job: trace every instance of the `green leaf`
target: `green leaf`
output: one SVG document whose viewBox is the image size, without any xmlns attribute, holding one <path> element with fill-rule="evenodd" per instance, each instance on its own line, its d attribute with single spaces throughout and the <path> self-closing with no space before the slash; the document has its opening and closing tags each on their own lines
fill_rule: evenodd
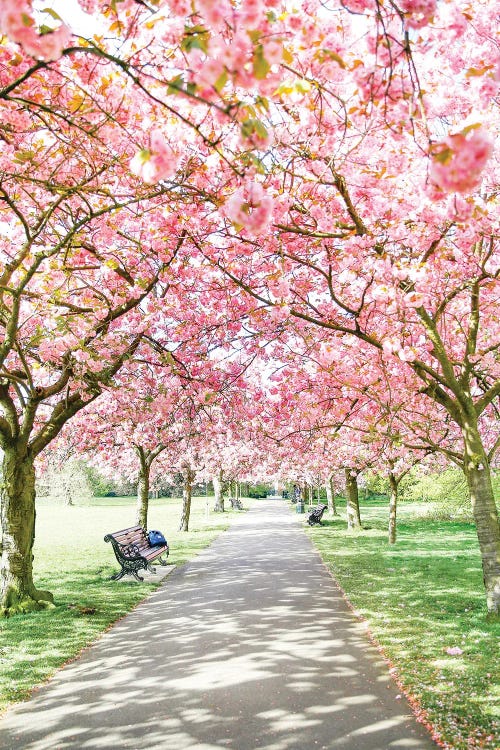
<svg viewBox="0 0 500 750">
<path fill-rule="evenodd" d="M 250 138 L 254 131 L 253 122 L 254 122 L 252 119 L 248 119 L 244 121 L 243 121 L 241 125 L 241 133 L 244 138 Z"/>
<path fill-rule="evenodd" d="M 258 44 L 255 48 L 253 60 L 253 71 L 254 75 L 257 80 L 261 80 L 265 78 L 270 70 L 270 66 L 264 56 L 264 52 L 262 44 Z"/>
<path fill-rule="evenodd" d="M 466 135 L 474 130 L 480 129 L 482 124 L 478 123 L 474 123 L 467 126 L 461 130 L 461 135 Z"/>
<path fill-rule="evenodd" d="M 267 112 L 271 111 L 270 110 L 269 100 L 266 97 L 258 96 L 255 101 L 255 105 L 257 109 L 263 110 Z"/>
<path fill-rule="evenodd" d="M 321 51 L 325 57 L 334 60 L 342 69 L 346 69 L 346 65 L 342 58 L 336 53 L 334 51 L 324 47 Z"/>
<path fill-rule="evenodd" d="M 264 164 L 262 160 L 257 157 L 255 153 L 251 152 L 248 156 L 250 161 L 257 170 L 258 173 L 262 174 L 266 174 L 266 169 Z"/>
<path fill-rule="evenodd" d="M 248 118 L 241 125 L 241 133 L 244 138 L 249 138 L 255 133 L 259 138 L 266 139 L 268 135 L 268 132 L 264 124 L 258 119 Z"/>
<path fill-rule="evenodd" d="M 174 78 L 170 81 L 168 83 L 167 93 L 168 95 L 172 94 L 177 93 L 184 90 L 184 84 L 185 84 L 183 76 L 180 74 Z"/>
<path fill-rule="evenodd" d="M 443 148 L 438 152 L 433 155 L 434 160 L 442 164 L 448 163 L 452 158 L 454 154 L 453 150 L 449 148 Z"/>
<path fill-rule="evenodd" d="M 54 20 L 62 21 L 62 19 L 60 15 L 53 9 L 49 7 L 42 9 L 41 13 L 46 13 L 51 16 Z"/>
<path fill-rule="evenodd" d="M 256 133 L 260 138 L 265 139 L 267 138 L 268 134 L 268 132 L 266 128 L 263 123 L 259 120 L 255 120 L 254 123 L 254 128 Z"/>
<path fill-rule="evenodd" d="M 223 71 L 223 72 L 214 83 L 214 87 L 219 94 L 223 89 L 228 79 L 228 75 L 226 70 Z"/>
<path fill-rule="evenodd" d="M 185 34 L 181 44 L 181 49 L 187 52 L 193 49 L 199 49 L 206 54 L 208 53 L 208 45 L 210 37 L 208 30 L 202 26 L 198 25 L 190 27 L 185 27 Z"/>
<path fill-rule="evenodd" d="M 35 152 L 31 150 L 21 150 L 14 153 L 14 161 L 20 164 L 28 162 L 33 160 L 35 156 Z"/>
<path fill-rule="evenodd" d="M 251 40 L 253 44 L 257 43 L 261 36 L 261 32 L 258 30 L 247 30 L 247 33 Z"/>
</svg>

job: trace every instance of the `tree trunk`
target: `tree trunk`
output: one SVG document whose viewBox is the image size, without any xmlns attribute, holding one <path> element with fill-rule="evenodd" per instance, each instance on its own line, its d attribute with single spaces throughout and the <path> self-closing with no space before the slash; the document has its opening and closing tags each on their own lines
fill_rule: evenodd
<svg viewBox="0 0 500 750">
<path fill-rule="evenodd" d="M 310 507 L 313 503 L 313 485 L 311 484 L 309 484 L 307 490 L 308 488 L 308 504 Z"/>
<path fill-rule="evenodd" d="M 74 506 L 73 499 L 73 495 L 72 491 L 71 478 L 70 477 L 63 479 L 64 499 L 64 506 Z"/>
<path fill-rule="evenodd" d="M 137 490 L 136 523 L 140 525 L 145 529 L 147 528 L 147 521 L 149 500 L 150 478 L 150 465 L 146 458 L 143 448 L 135 448 L 140 460 L 140 468 L 138 477 Z"/>
<path fill-rule="evenodd" d="M 390 493 L 389 512 L 389 517 L 388 540 L 390 544 L 394 544 L 396 541 L 396 529 L 397 511 L 398 489 L 399 482 L 391 470 L 389 474 Z"/>
<path fill-rule="evenodd" d="M 188 465 L 183 472 L 184 480 L 183 491 L 183 495 L 182 497 L 183 501 L 181 518 L 180 522 L 179 531 L 189 531 L 189 522 L 191 509 L 192 491 L 192 485 L 195 475 L 195 473 Z"/>
<path fill-rule="evenodd" d="M 7 447 L 4 452 L 2 469 L 3 475 L 0 491 L 0 512 L 2 531 L 2 552 L 0 566 L 0 614 L 4 616 L 47 608 L 53 605 L 53 595 L 49 592 L 36 590 L 33 580 L 33 547 L 35 536 L 35 475 L 33 457 L 20 454 L 17 449 Z"/>
<path fill-rule="evenodd" d="M 350 469 L 346 468 L 345 470 L 347 511 L 347 525 L 349 529 L 361 528 L 361 524 L 359 504 L 359 497 L 357 479 L 357 475 L 352 473 Z"/>
<path fill-rule="evenodd" d="M 329 474 L 326 485 L 326 492 L 328 508 L 328 512 L 332 515 L 337 516 L 338 514 L 336 507 L 336 501 L 334 481 L 334 474 Z"/>
<path fill-rule="evenodd" d="M 476 527 L 482 561 L 483 578 L 486 591 L 487 607 L 489 614 L 500 615 L 500 524 L 492 486 L 490 469 L 487 455 L 480 436 L 475 418 L 469 417 L 463 428 L 463 434 L 465 445 L 465 453 L 464 470 L 470 494 L 473 514 Z"/>
<path fill-rule="evenodd" d="M 214 494 L 215 501 L 214 508 L 214 512 L 224 512 L 224 498 L 222 490 L 222 484 L 223 472 L 219 471 L 213 478 Z"/>
</svg>

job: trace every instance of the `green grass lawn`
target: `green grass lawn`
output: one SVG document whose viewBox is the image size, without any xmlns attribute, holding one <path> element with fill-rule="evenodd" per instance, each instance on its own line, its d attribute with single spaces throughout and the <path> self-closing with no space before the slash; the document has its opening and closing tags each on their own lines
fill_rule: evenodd
<svg viewBox="0 0 500 750">
<path fill-rule="evenodd" d="M 394 546 L 387 543 L 387 501 L 379 500 L 362 505 L 362 519 L 365 531 L 347 532 L 344 508 L 340 502 L 340 518 L 325 517 L 325 526 L 309 529 L 312 539 L 358 615 L 365 619 L 373 638 L 391 663 L 402 689 L 415 699 L 435 728 L 444 747 L 456 750 L 468 750 L 472 748 L 497 749 L 500 745 L 500 624 L 487 622 L 483 581 L 475 527 L 468 523 L 428 521 L 418 515 L 419 507 L 415 504 L 402 504 L 399 511 L 398 540 Z M 460 649 L 462 653 L 448 653 L 446 649 Z"/>
<path fill-rule="evenodd" d="M 76 505 L 71 507 L 41 502 L 37 511 L 36 538 L 34 550 L 34 579 L 38 588 L 51 591 L 55 598 L 55 609 L 0 620 L 0 711 L 10 702 L 25 698 L 33 687 L 43 681 L 65 662 L 73 657 L 111 624 L 127 612 L 160 584 L 149 582 L 139 583 L 129 575 L 119 581 L 110 581 L 109 577 L 120 569 L 110 544 L 103 542 L 104 535 L 135 524 L 135 504 L 133 498 L 96 498 L 92 505 Z M 205 498 L 194 498 L 189 532 L 178 532 L 182 503 L 177 499 L 151 500 L 147 527 L 163 531 L 170 545 L 169 563 L 180 565 L 193 557 L 227 527 L 233 510 L 223 514 L 210 513 L 207 520 Z M 82 609 L 96 610 L 94 614 L 85 614 Z M 210 510 L 214 504 L 210 497 Z"/>
</svg>

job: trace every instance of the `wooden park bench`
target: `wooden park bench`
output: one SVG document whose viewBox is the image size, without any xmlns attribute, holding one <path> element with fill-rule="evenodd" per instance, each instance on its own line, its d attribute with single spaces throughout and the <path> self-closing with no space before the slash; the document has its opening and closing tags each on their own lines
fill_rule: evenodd
<svg viewBox="0 0 500 750">
<path fill-rule="evenodd" d="M 142 526 L 138 525 L 133 527 L 108 534 L 104 538 L 104 542 L 111 542 L 117 560 L 121 566 L 121 571 L 111 576 L 111 580 L 118 580 L 127 574 L 132 574 L 138 581 L 144 581 L 142 577 L 138 575 L 138 571 L 143 569 L 155 574 L 156 570 L 151 564 L 156 558 L 162 566 L 169 564 L 160 556 L 165 552 L 167 557 L 169 553 L 169 544 L 151 546 L 146 532 Z"/>
<path fill-rule="evenodd" d="M 307 523 L 311 526 L 315 524 L 322 525 L 322 517 L 325 511 L 329 506 L 326 504 L 320 504 L 314 508 L 310 511 L 307 519 Z"/>
</svg>

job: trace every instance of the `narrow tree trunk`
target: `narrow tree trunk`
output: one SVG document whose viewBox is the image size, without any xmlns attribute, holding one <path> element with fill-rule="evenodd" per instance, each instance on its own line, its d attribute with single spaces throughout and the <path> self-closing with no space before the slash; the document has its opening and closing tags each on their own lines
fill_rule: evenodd
<svg viewBox="0 0 500 750">
<path fill-rule="evenodd" d="M 332 515 L 337 516 L 338 514 L 336 507 L 336 501 L 334 481 L 334 474 L 329 474 L 326 485 L 326 492 L 328 508 L 328 512 Z"/>
<path fill-rule="evenodd" d="M 359 496 L 357 480 L 357 475 L 352 473 L 350 469 L 346 468 L 345 471 L 347 511 L 347 523 L 348 529 L 360 528 L 361 524 L 359 504 Z"/>
<path fill-rule="evenodd" d="M 140 463 L 137 488 L 136 523 L 140 525 L 145 529 L 147 528 L 147 521 L 149 500 L 150 478 L 150 465 L 146 457 L 145 452 L 141 447 L 136 447 L 136 451 L 138 455 Z"/>
<path fill-rule="evenodd" d="M 184 482 L 183 489 L 183 495 L 182 497 L 183 501 L 181 518 L 180 522 L 179 531 L 189 531 L 189 522 L 191 509 L 192 493 L 192 484 L 196 473 L 188 466 L 183 471 Z"/>
<path fill-rule="evenodd" d="M 47 608 L 53 605 L 53 596 L 49 592 L 37 590 L 33 581 L 33 547 L 35 536 L 35 475 L 33 459 L 29 456 L 23 455 L 15 448 L 5 448 L 2 469 L 3 475 L 0 491 L 0 512 L 2 532 L 2 552 L 0 564 L 0 614 L 4 616 Z"/>
<path fill-rule="evenodd" d="M 389 474 L 390 493 L 389 512 L 389 517 L 388 540 L 390 544 L 394 544 L 396 541 L 396 535 L 397 531 L 396 529 L 397 511 L 398 489 L 399 482 L 391 470 Z"/>
<path fill-rule="evenodd" d="M 65 478 L 67 479 L 63 479 L 64 503 L 65 506 L 74 506 L 73 500 L 71 480 L 70 478 Z"/>
<path fill-rule="evenodd" d="M 308 486 L 308 503 L 310 507 L 313 503 L 313 486 L 314 485 L 310 484 Z"/>
<path fill-rule="evenodd" d="M 224 498 L 222 490 L 222 482 L 223 472 L 219 471 L 213 478 L 214 494 L 215 501 L 214 506 L 214 512 L 224 512 Z"/>
<path fill-rule="evenodd" d="M 500 528 L 498 512 L 495 502 L 488 459 L 477 426 L 475 419 L 471 417 L 466 422 L 463 429 L 465 452 L 464 471 L 468 485 L 477 533 L 482 562 L 484 584 L 486 591 L 487 607 L 489 614 L 500 615 Z"/>
<path fill-rule="evenodd" d="M 64 501 L 64 505 L 73 505 L 73 494 L 71 490 L 71 486 L 68 479 L 68 481 L 63 482 Z"/>
</svg>

